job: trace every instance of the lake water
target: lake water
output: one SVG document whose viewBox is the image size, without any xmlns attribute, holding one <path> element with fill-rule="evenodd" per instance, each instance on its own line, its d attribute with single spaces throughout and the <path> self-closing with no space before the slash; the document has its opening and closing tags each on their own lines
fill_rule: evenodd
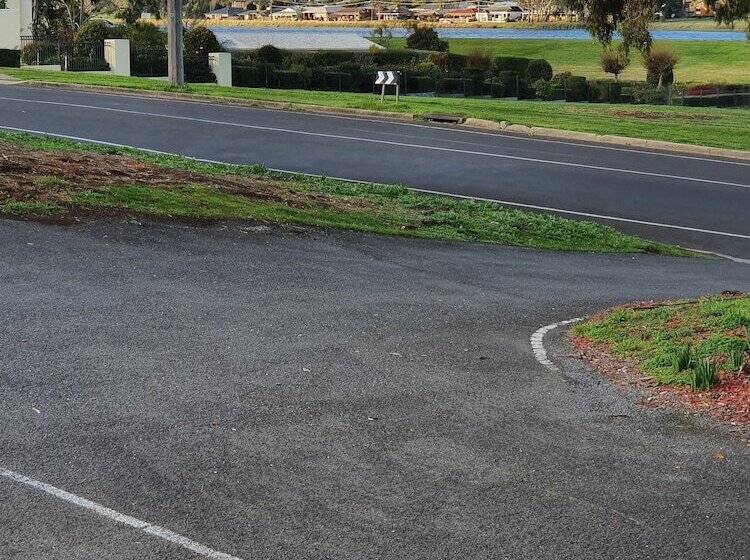
<svg viewBox="0 0 750 560">
<path fill-rule="evenodd" d="M 250 39 L 254 33 L 272 37 L 275 34 L 291 36 L 298 40 L 304 40 L 305 36 L 313 38 L 324 36 L 328 39 L 338 34 L 343 35 L 355 34 L 364 37 L 370 37 L 373 29 L 352 27 L 342 28 L 279 28 L 247 27 L 214 27 L 213 30 L 221 42 L 227 41 L 235 48 L 242 48 L 243 38 L 247 38 L 248 45 L 255 42 Z M 584 29 L 540 29 L 442 28 L 437 30 L 440 36 L 447 39 L 455 38 L 488 39 L 545 39 L 590 40 L 591 36 Z M 656 30 L 651 32 L 654 39 L 658 40 L 689 41 L 746 41 L 746 33 L 737 31 L 724 31 Z M 405 36 L 407 31 L 403 29 L 392 29 L 394 37 Z"/>
</svg>

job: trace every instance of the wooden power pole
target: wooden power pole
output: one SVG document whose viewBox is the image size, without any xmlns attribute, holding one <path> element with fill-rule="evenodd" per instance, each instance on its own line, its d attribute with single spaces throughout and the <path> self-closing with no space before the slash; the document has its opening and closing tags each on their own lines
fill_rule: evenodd
<svg viewBox="0 0 750 560">
<path fill-rule="evenodd" d="M 168 37 L 168 75 L 170 84 L 174 86 L 184 86 L 183 42 L 182 8 L 183 0 L 167 0 L 168 21 L 167 25 Z"/>
</svg>

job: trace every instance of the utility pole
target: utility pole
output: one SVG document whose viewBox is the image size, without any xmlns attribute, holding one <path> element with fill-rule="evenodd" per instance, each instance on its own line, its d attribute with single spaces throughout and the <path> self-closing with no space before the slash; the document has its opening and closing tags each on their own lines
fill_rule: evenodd
<svg viewBox="0 0 750 560">
<path fill-rule="evenodd" d="M 182 0 L 167 0 L 168 21 L 167 25 L 168 37 L 168 75 L 170 84 L 174 86 L 184 86 L 183 41 L 182 8 Z"/>
</svg>

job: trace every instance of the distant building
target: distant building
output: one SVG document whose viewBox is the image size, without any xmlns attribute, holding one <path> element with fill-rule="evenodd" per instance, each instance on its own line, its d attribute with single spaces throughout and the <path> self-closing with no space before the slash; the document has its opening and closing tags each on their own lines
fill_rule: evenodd
<svg viewBox="0 0 750 560">
<path fill-rule="evenodd" d="M 480 22 L 512 22 L 522 20 L 524 15 L 523 9 L 517 4 L 509 2 L 504 2 L 483 7 L 479 9 L 476 15 L 476 20 Z"/>
<path fill-rule="evenodd" d="M 299 10 L 291 7 L 288 7 L 281 10 L 276 11 L 271 13 L 270 16 L 271 19 L 286 20 L 297 20 L 301 19 L 301 14 Z"/>
<path fill-rule="evenodd" d="M 331 5 L 325 5 L 323 6 L 313 6 L 302 9 L 301 16 L 303 20 L 330 21 L 333 19 L 333 15 L 343 10 L 343 6 Z"/>
<path fill-rule="evenodd" d="M 446 21 L 469 22 L 477 20 L 477 16 L 478 8 L 474 7 L 468 8 L 460 8 L 444 10 L 441 19 Z"/>
<path fill-rule="evenodd" d="M 410 11 L 406 7 L 400 6 L 389 6 L 380 9 L 376 14 L 379 21 L 392 21 L 408 19 L 410 18 Z"/>
<path fill-rule="evenodd" d="M 221 8 L 205 13 L 204 16 L 207 19 L 219 20 L 224 19 L 235 19 L 240 17 L 240 14 L 246 11 L 244 7 L 240 8 L 236 8 L 231 6 L 227 6 L 222 8 Z"/>
<path fill-rule="evenodd" d="M 372 8 L 360 7 L 355 7 L 351 8 L 344 8 L 337 12 L 329 15 L 330 19 L 334 21 L 362 21 L 374 19 L 373 14 L 374 10 Z"/>
</svg>

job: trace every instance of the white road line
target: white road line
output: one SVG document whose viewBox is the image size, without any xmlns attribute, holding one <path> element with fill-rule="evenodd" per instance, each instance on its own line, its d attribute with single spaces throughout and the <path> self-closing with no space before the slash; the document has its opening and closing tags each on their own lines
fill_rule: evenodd
<svg viewBox="0 0 750 560">
<path fill-rule="evenodd" d="M 683 181 L 750 189 L 750 184 L 746 184 L 708 179 L 593 165 L 502 154 L 487 152 L 444 147 L 342 135 L 298 130 L 217 120 L 115 108 L 90 105 L 38 100 L 32 100 L 0 96 L 0 100 L 13 101 L 23 103 L 51 105 L 103 111 L 157 118 L 194 122 L 238 128 L 258 130 L 366 143 L 461 154 L 566 167 L 590 169 L 591 170 L 679 180 Z"/>
<path fill-rule="evenodd" d="M 715 235 L 732 237 L 744 239 L 750 239 L 750 235 L 740 234 L 685 226 L 640 220 L 599 214 L 568 210 L 551 207 L 506 201 L 498 199 L 474 196 L 449 193 L 425 189 L 413 188 L 409 190 L 430 194 L 443 195 L 459 198 L 489 202 L 518 207 L 559 213 L 606 220 L 617 221 L 657 227 L 674 229 Z"/>
<path fill-rule="evenodd" d="M 553 372 L 559 372 L 560 368 L 553 363 L 549 359 L 543 343 L 544 336 L 550 331 L 558 327 L 582 321 L 584 317 L 579 317 L 562 321 L 541 327 L 531 335 L 530 340 L 532 351 L 537 361 L 543 365 L 549 370 Z"/>
<path fill-rule="evenodd" d="M 240 558 L 215 550 L 164 528 L 113 510 L 87 499 L 45 483 L 6 469 L 0 468 L 0 476 L 15 482 L 40 490 L 57 498 L 93 512 L 101 516 L 173 543 L 212 560 L 241 560 Z"/>
<path fill-rule="evenodd" d="M 655 156 L 708 162 L 729 165 L 750 166 L 750 162 L 745 162 L 728 159 L 714 158 L 702 156 L 693 156 L 665 151 L 660 151 L 662 147 L 651 150 L 640 149 L 629 147 L 614 146 L 550 138 L 545 138 L 526 136 L 521 133 L 508 132 L 500 130 L 491 132 L 478 130 L 470 128 L 464 128 L 390 120 L 382 117 L 335 114 L 320 112 L 247 105 L 240 102 L 232 102 L 230 98 L 228 103 L 223 102 L 221 106 L 250 111 L 260 111 L 336 119 L 369 122 L 407 127 L 447 131 L 456 133 L 486 136 L 525 142 L 551 143 L 593 149 L 625 152 Z M 67 89 L 61 86 L 54 85 L 67 92 L 94 96 L 123 97 L 149 101 L 157 101 L 167 103 L 178 103 L 204 106 L 211 105 L 210 101 L 195 99 L 162 98 L 138 94 L 132 91 L 112 92 L 94 89 L 90 91 L 83 89 Z M 27 80 L 13 83 L 15 85 L 30 83 Z M 263 100 L 247 100 L 253 102 L 263 103 Z M 74 87 L 81 84 L 68 84 Z"/>
<path fill-rule="evenodd" d="M 660 223 L 607 215 L 589 213 L 551 207 L 521 203 L 492 198 L 464 195 L 442 191 L 407 187 L 410 191 L 462 199 L 496 203 L 507 206 L 531 209 L 605 220 L 681 230 L 735 238 L 750 239 L 750 235 L 739 234 L 672 224 Z M 241 164 L 209 159 L 193 157 L 175 153 L 75 136 L 1 125 L 0 130 L 6 130 L 47 136 L 120 148 L 132 149 L 160 155 L 174 156 L 205 163 L 232 166 L 243 166 Z M 322 178 L 323 175 L 273 168 L 269 168 L 270 171 L 287 174 Z M 325 175 L 328 179 L 363 184 L 378 184 L 370 181 Z M 718 255 L 741 263 L 747 260 L 725 255 Z"/>
</svg>

